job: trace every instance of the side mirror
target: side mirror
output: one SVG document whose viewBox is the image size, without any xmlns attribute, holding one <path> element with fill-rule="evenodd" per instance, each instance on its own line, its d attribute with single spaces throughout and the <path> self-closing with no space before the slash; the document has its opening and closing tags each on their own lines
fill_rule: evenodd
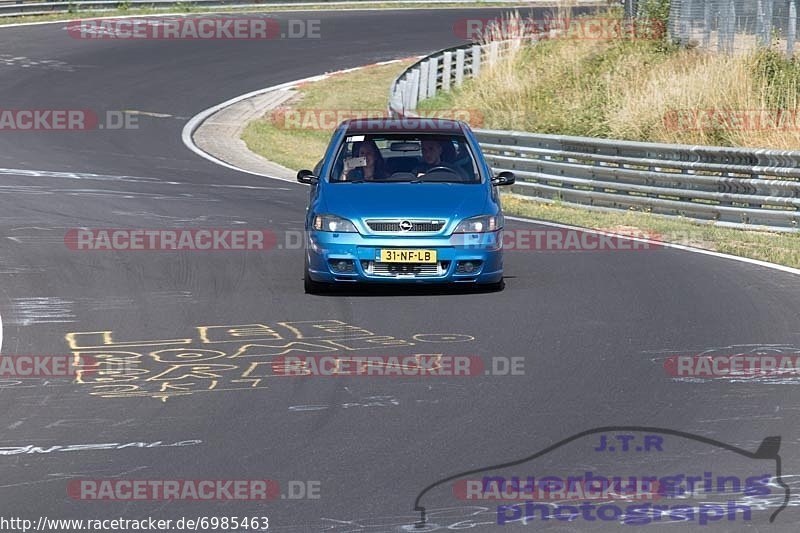
<svg viewBox="0 0 800 533">
<path fill-rule="evenodd" d="M 513 172 L 507 171 L 503 171 L 491 179 L 492 186 L 501 186 L 510 185 L 515 183 L 515 176 Z"/>
<path fill-rule="evenodd" d="M 300 170 L 297 174 L 297 181 L 305 184 L 314 185 L 318 183 L 319 179 L 311 170 Z"/>
</svg>

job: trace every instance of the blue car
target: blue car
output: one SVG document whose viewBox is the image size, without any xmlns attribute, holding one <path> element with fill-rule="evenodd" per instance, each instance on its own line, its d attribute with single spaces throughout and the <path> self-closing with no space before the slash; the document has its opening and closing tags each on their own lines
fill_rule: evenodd
<svg viewBox="0 0 800 533">
<path fill-rule="evenodd" d="M 493 176 L 468 125 L 460 121 L 400 118 L 348 120 L 339 125 L 316 171 L 302 170 L 296 175 L 299 182 L 311 185 L 309 205 L 306 216 L 305 291 L 318 294 L 333 285 L 353 283 L 431 284 L 452 283 L 473 284 L 496 290 L 503 289 L 502 227 L 503 217 L 496 186 L 514 184 L 514 175 L 508 171 Z"/>
</svg>

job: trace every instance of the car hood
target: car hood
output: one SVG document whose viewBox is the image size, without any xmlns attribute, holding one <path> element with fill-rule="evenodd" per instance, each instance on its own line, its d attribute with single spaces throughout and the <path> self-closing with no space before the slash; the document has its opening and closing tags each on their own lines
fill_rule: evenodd
<svg viewBox="0 0 800 533">
<path fill-rule="evenodd" d="M 325 189 L 323 203 L 320 207 L 328 213 L 344 217 L 354 221 L 376 218 L 439 218 L 451 220 L 459 220 L 466 217 L 484 214 L 490 196 L 484 184 L 432 183 L 362 183 L 331 184 Z"/>
</svg>

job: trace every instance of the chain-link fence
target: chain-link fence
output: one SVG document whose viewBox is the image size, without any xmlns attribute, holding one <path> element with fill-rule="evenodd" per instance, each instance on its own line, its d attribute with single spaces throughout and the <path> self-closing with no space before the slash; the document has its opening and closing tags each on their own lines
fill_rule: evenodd
<svg viewBox="0 0 800 533">
<path fill-rule="evenodd" d="M 728 53 L 733 53 L 751 50 L 756 47 L 772 46 L 786 51 L 790 57 L 794 55 L 796 48 L 799 0 L 671 0 L 669 24 L 670 36 L 684 46 L 698 46 Z"/>
</svg>

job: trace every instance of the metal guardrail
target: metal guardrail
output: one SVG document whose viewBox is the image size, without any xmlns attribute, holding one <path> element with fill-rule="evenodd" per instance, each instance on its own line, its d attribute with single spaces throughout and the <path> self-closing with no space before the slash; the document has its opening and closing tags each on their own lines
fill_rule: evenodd
<svg viewBox="0 0 800 533">
<path fill-rule="evenodd" d="M 43 1 L 31 0 L 13 0 L 11 1 L 0 1 L 0 17 L 12 17 L 69 13 L 77 11 L 109 11 L 122 8 L 129 9 L 134 13 L 136 8 L 201 7 L 209 9 L 230 7 L 241 8 L 301 6 L 318 5 L 322 4 L 334 6 L 339 5 L 366 2 L 375 2 L 379 0 L 222 0 L 84 0 Z M 408 4 L 471 3 L 475 0 L 386 0 L 379 3 L 386 4 Z"/>
<path fill-rule="evenodd" d="M 207 6 L 228 5 L 236 6 L 257 3 L 255 0 L 240 1 L 232 0 L 194 0 L 182 2 L 174 0 L 92 0 L 82 1 L 67 0 L 55 2 L 49 1 L 34 1 L 25 0 L 14 2 L 0 2 L 0 17 L 11 17 L 41 15 L 73 12 L 79 10 L 104 11 L 125 8 L 175 7 L 198 4 Z"/>
<path fill-rule="evenodd" d="M 480 73 L 481 66 L 492 63 L 501 57 L 509 48 L 521 46 L 522 40 L 496 41 L 486 44 L 472 44 L 444 49 L 421 59 L 409 67 L 392 82 L 389 94 L 389 112 L 396 115 L 412 115 L 419 101 L 436 96 L 439 90 L 448 91 L 453 87 L 459 87 L 465 79 L 477 77 Z"/>
<path fill-rule="evenodd" d="M 511 191 L 527 196 L 544 199 L 555 199 L 572 204 L 629 210 L 633 209 L 703 220 L 711 220 L 738 227 L 767 226 L 784 232 L 800 229 L 800 151 L 786 151 L 664 144 L 517 132 L 475 129 L 476 134 L 488 161 L 496 171 L 510 170 L 516 174 L 517 180 Z M 495 60 L 506 50 L 521 43 L 503 41 L 485 45 L 471 45 L 439 51 L 422 59 L 405 70 L 393 83 L 390 90 L 389 109 L 394 116 L 415 116 L 418 102 L 478 74 L 482 65 Z"/>
</svg>

